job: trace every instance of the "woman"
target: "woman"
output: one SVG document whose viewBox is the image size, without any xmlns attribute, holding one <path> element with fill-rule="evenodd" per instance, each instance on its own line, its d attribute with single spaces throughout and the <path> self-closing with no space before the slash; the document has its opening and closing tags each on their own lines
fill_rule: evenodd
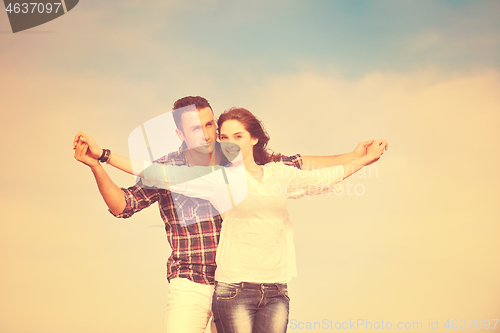
<svg viewBox="0 0 500 333">
<path fill-rule="evenodd" d="M 215 322 L 219 333 L 285 332 L 288 321 L 289 301 L 286 284 L 294 274 L 295 262 L 292 238 L 292 227 L 286 207 L 286 199 L 327 192 L 332 190 L 335 184 L 363 167 L 379 159 L 387 145 L 386 141 L 376 141 L 368 148 L 365 156 L 351 163 L 339 166 L 311 171 L 298 170 L 280 163 L 271 162 L 280 158 L 267 153 L 266 148 L 269 138 L 260 122 L 247 109 L 233 108 L 223 113 L 218 120 L 219 135 L 224 154 L 230 160 L 241 151 L 248 181 L 248 194 L 243 201 L 223 215 L 223 224 L 217 254 L 216 285 L 212 304 Z"/>
</svg>

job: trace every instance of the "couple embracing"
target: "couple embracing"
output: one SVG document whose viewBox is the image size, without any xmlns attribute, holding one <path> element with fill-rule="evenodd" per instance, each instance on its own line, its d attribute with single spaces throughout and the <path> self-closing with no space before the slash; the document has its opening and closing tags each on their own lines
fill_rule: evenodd
<svg viewBox="0 0 500 333">
<path fill-rule="evenodd" d="M 137 162 L 103 149 L 86 133 L 80 132 L 74 138 L 75 159 L 90 167 L 102 196 L 112 214 L 117 217 L 127 218 L 157 202 L 172 252 L 167 262 L 167 277 L 170 283 L 167 304 L 165 331 L 169 333 L 203 333 L 209 323 L 211 332 L 263 333 L 286 332 L 289 309 L 287 283 L 295 273 L 295 260 L 292 236 L 293 229 L 286 206 L 287 199 L 324 193 L 334 190 L 336 184 L 364 167 L 378 160 L 388 147 L 387 140 L 372 140 L 360 143 L 353 152 L 334 156 L 285 156 L 269 152 L 267 148 L 269 137 L 260 121 L 248 110 L 235 107 L 222 113 L 216 122 L 213 111 L 206 98 L 188 96 L 175 102 L 172 114 L 177 128 L 176 132 L 182 144 L 178 151 L 165 155 L 149 166 L 137 167 Z M 107 163 L 119 169 L 142 177 L 135 185 L 126 189 L 117 187 L 108 176 L 101 163 Z M 188 187 L 180 185 L 188 178 L 200 185 Z M 221 197 L 230 197 L 231 205 L 224 204 Z M 154 166 L 160 168 L 160 172 L 152 172 Z M 217 193 L 216 188 L 228 190 Z"/>
</svg>

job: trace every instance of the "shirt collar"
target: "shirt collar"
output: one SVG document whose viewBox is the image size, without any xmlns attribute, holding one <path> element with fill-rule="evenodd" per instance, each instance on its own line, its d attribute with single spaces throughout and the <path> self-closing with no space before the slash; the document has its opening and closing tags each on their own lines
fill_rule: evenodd
<svg viewBox="0 0 500 333">
<path fill-rule="evenodd" d="M 220 142 L 216 141 L 215 146 L 215 151 L 216 149 L 219 153 L 221 157 L 220 165 L 226 166 L 226 165 L 230 164 L 226 157 L 223 153 L 220 144 Z M 178 150 L 179 157 L 180 156 L 181 156 L 183 160 L 185 165 L 188 165 L 188 163 L 184 153 L 185 150 L 187 150 L 187 145 L 185 141 L 184 140 Z"/>
</svg>

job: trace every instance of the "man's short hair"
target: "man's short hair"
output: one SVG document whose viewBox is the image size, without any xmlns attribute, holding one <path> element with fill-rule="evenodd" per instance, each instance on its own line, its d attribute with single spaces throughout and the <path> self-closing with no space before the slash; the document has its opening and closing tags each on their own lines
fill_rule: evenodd
<svg viewBox="0 0 500 333">
<path fill-rule="evenodd" d="M 204 108 L 209 107 L 213 111 L 208 101 L 204 98 L 200 96 L 188 96 L 180 99 L 175 102 L 173 108 L 173 116 L 177 129 L 182 130 L 182 121 L 181 119 L 183 114 L 188 111 L 192 110 L 186 106 L 195 105 L 196 110 L 200 110 Z"/>
</svg>

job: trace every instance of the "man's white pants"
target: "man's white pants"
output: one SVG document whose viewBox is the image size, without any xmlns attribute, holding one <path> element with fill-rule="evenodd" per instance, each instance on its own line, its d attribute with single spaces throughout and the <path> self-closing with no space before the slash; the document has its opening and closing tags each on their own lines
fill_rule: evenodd
<svg viewBox="0 0 500 333">
<path fill-rule="evenodd" d="M 212 296 L 214 289 L 214 285 L 206 285 L 193 282 L 185 278 L 175 278 L 170 281 L 169 290 L 167 297 L 167 306 L 165 324 L 165 333 L 204 333 L 206 331 L 210 333 L 216 333 L 216 328 L 212 318 Z M 209 328 L 206 330 L 208 322 L 210 321 Z"/>
</svg>

